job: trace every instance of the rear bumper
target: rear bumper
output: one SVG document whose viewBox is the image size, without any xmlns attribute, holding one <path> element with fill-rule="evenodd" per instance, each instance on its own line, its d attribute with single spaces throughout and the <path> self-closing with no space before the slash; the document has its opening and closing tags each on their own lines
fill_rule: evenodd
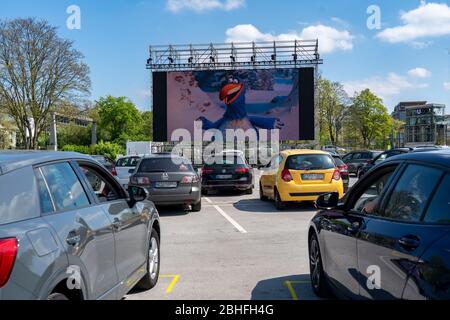
<svg viewBox="0 0 450 320">
<path fill-rule="evenodd" d="M 253 188 L 253 183 L 252 183 L 248 181 L 223 181 L 211 180 L 206 182 L 202 183 L 202 189 L 210 190 L 225 189 L 230 189 L 247 190 L 251 188 Z"/>
<path fill-rule="evenodd" d="M 333 192 L 337 192 L 341 199 L 344 195 L 344 186 L 342 180 L 338 181 L 334 181 L 329 184 L 305 185 L 297 185 L 294 183 L 284 183 L 279 185 L 278 188 L 280 194 L 281 200 L 287 202 L 310 201 L 316 201 L 320 195 Z"/>
<path fill-rule="evenodd" d="M 173 205 L 189 205 L 199 203 L 201 200 L 201 191 L 200 187 L 196 186 L 197 187 L 192 187 L 190 193 L 173 193 L 177 189 L 168 189 L 163 192 L 165 193 L 160 192 L 156 195 L 153 189 L 147 187 L 143 187 L 149 192 L 148 200 L 153 202 L 156 205 L 161 206 L 168 205 L 166 206 Z"/>
</svg>

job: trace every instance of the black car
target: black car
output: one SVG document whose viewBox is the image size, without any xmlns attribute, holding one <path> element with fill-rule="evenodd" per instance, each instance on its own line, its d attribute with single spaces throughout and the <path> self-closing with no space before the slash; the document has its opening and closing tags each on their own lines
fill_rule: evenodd
<svg viewBox="0 0 450 320">
<path fill-rule="evenodd" d="M 338 169 L 339 169 L 344 186 L 344 191 L 345 193 L 348 191 L 349 187 L 350 179 L 348 170 L 348 166 L 344 163 L 340 155 L 336 153 L 331 153 L 332 156 L 335 162 Z"/>
<path fill-rule="evenodd" d="M 201 199 L 201 185 L 200 178 L 190 162 L 186 159 L 169 153 L 159 153 L 143 158 L 139 163 L 130 177 L 130 186 L 136 186 L 145 188 L 149 193 L 148 199 L 158 206 L 177 205 L 190 205 L 193 212 L 197 212 L 201 211 L 202 204 Z"/>
<path fill-rule="evenodd" d="M 386 151 L 379 155 L 375 158 L 362 167 L 363 168 L 359 171 L 358 178 L 360 178 L 363 176 L 371 169 L 375 166 L 381 163 L 387 159 L 392 157 L 398 155 L 411 152 L 415 150 L 412 148 L 395 148 L 397 149 L 392 149 L 388 151 Z"/>
<path fill-rule="evenodd" d="M 109 158 L 105 156 L 101 155 L 92 155 L 91 157 L 98 162 L 108 170 L 113 176 L 117 176 L 116 168 L 115 166 L 115 162 Z"/>
<path fill-rule="evenodd" d="M 252 194 L 254 187 L 254 177 L 253 170 L 243 156 L 235 154 L 223 154 L 214 156 L 206 160 L 206 163 L 202 169 L 202 192 L 205 196 L 210 191 L 225 190 L 223 189 L 244 191 L 248 194 Z"/>
<path fill-rule="evenodd" d="M 418 153 L 410 153 L 390 158 L 372 170 L 351 189 L 340 203 L 337 194 L 322 195 L 315 204 L 321 211 L 312 219 L 308 235 L 312 286 L 317 295 L 326 296 L 332 292 L 342 298 L 373 299 L 441 299 L 450 300 L 450 151 L 441 150 Z"/>
<path fill-rule="evenodd" d="M 356 152 L 351 152 L 345 155 L 343 158 L 344 163 L 346 163 L 348 167 L 349 174 L 354 174 L 358 176 L 361 169 L 369 162 L 381 154 L 381 152 L 373 151 L 354 151 Z"/>
</svg>

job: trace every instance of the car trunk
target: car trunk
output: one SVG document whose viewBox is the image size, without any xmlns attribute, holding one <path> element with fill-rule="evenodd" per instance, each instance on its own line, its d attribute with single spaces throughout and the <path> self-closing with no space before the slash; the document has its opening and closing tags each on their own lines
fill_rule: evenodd
<svg viewBox="0 0 450 320">
<path fill-rule="evenodd" d="M 322 170 L 297 170 L 289 169 L 294 182 L 299 185 L 323 185 L 324 183 L 328 184 L 332 184 L 333 175 L 336 169 L 332 169 Z"/>
<path fill-rule="evenodd" d="M 141 186 L 148 188 L 152 195 L 167 195 L 184 194 L 188 194 L 192 192 L 193 182 L 183 183 L 183 179 L 186 177 L 195 177 L 196 175 L 191 172 L 181 173 L 159 172 L 148 172 L 144 173 L 139 173 L 135 175 L 136 178 L 145 177 L 150 180 L 150 184 Z"/>
</svg>

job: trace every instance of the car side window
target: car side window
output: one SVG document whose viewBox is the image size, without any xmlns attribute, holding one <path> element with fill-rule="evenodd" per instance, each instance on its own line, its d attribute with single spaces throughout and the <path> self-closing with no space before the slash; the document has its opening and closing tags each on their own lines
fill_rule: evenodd
<svg viewBox="0 0 450 320">
<path fill-rule="evenodd" d="M 345 156 L 344 156 L 342 160 L 345 162 L 347 162 L 351 160 L 353 156 L 353 154 L 349 154 Z"/>
<path fill-rule="evenodd" d="M 117 200 L 121 198 L 119 190 L 105 177 L 98 171 L 92 167 L 85 165 L 81 164 L 80 167 L 81 170 L 89 184 L 92 188 L 98 201 L 102 203 Z"/>
<path fill-rule="evenodd" d="M 352 159 L 353 160 L 358 160 L 362 158 L 362 154 L 360 153 L 355 153 Z"/>
<path fill-rule="evenodd" d="M 424 222 L 428 223 L 449 224 L 450 222 L 450 201 L 448 195 L 450 188 L 450 175 L 447 174 L 440 184 L 436 192 L 433 197 L 424 219 Z"/>
<path fill-rule="evenodd" d="M 40 169 L 48 186 L 56 211 L 74 209 L 90 205 L 90 203 L 87 196 L 81 184 L 69 163 L 58 163 L 41 167 Z"/>
<path fill-rule="evenodd" d="M 443 173 L 441 170 L 420 165 L 408 165 L 393 190 L 383 215 L 387 218 L 395 220 L 410 222 L 415 222 L 420 221 L 424 210 L 428 202 L 430 196 L 441 177 Z"/>
<path fill-rule="evenodd" d="M 379 215 L 380 204 L 381 198 L 390 179 L 395 171 L 396 166 L 384 169 L 379 175 L 375 174 L 372 179 L 369 178 L 368 186 L 361 192 L 357 199 L 352 207 L 351 211 L 357 212 L 369 215 Z"/>
<path fill-rule="evenodd" d="M 42 173 L 41 169 L 36 169 L 35 172 L 36 178 L 38 185 L 38 189 L 40 201 L 41 211 L 44 214 L 48 214 L 53 212 L 54 208 L 52 200 L 49 192 L 50 192 L 46 182 L 42 174 Z"/>
</svg>

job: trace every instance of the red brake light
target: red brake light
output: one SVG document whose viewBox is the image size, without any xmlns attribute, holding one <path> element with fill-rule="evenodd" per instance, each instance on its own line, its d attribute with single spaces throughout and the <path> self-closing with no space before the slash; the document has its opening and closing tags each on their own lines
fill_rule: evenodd
<svg viewBox="0 0 450 320">
<path fill-rule="evenodd" d="M 136 185 L 150 185 L 150 179 L 147 177 L 131 177 L 130 182 L 131 184 Z"/>
<path fill-rule="evenodd" d="M 0 289 L 6 284 L 9 279 L 12 270 L 14 265 L 15 260 L 17 253 L 18 246 L 16 238 L 6 239 L 0 240 Z"/>
<path fill-rule="evenodd" d="M 181 184 L 188 184 L 195 183 L 199 182 L 199 178 L 196 176 L 187 176 L 183 177 L 183 178 L 181 182 Z"/>
<path fill-rule="evenodd" d="M 341 174 L 339 169 L 337 168 L 336 168 L 333 174 L 333 180 L 339 181 L 341 178 Z"/>
<path fill-rule="evenodd" d="M 284 169 L 282 172 L 281 176 L 282 180 L 286 182 L 290 182 L 293 181 L 293 178 L 290 171 L 288 170 L 290 169 Z"/>
<path fill-rule="evenodd" d="M 117 174 L 116 167 L 112 167 L 112 168 L 111 172 L 113 176 L 117 176 Z"/>
<path fill-rule="evenodd" d="M 344 172 L 348 172 L 348 166 L 346 165 L 342 165 L 338 167 L 338 168 L 341 173 Z"/>
<path fill-rule="evenodd" d="M 202 175 L 205 175 L 213 173 L 213 169 L 203 168 L 202 171 Z"/>
<path fill-rule="evenodd" d="M 249 168 L 245 167 L 240 167 L 242 168 L 237 168 L 236 167 L 235 172 L 239 174 L 244 174 L 249 173 Z"/>
</svg>

